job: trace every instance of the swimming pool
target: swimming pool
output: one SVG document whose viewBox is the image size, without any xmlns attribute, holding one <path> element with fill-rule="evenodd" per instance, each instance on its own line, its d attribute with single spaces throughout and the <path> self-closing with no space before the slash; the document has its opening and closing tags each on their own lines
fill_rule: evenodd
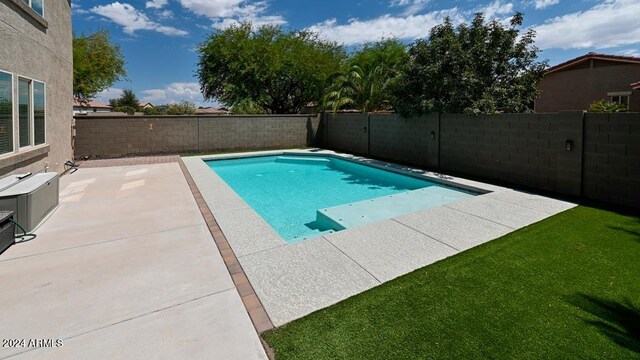
<svg viewBox="0 0 640 360">
<path fill-rule="evenodd" d="M 380 169 L 333 157 L 280 155 L 235 159 L 206 161 L 207 165 L 216 173 L 286 241 L 291 243 L 318 236 L 324 233 L 337 231 L 468 198 L 476 194 L 425 180 Z"/>
</svg>

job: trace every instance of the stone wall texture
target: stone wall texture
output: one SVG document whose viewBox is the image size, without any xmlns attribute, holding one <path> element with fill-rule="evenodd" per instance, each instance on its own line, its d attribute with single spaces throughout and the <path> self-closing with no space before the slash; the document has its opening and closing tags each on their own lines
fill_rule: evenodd
<svg viewBox="0 0 640 360">
<path fill-rule="evenodd" d="M 640 208 L 640 113 L 613 113 L 611 114 L 588 114 L 585 123 L 585 141 L 583 175 L 583 193 L 585 197 L 632 206 Z"/>
<path fill-rule="evenodd" d="M 176 116 L 154 117 L 128 116 L 120 117 L 76 116 L 75 157 L 94 157 L 98 158 L 168 153 L 176 154 L 187 153 L 225 152 L 229 151 L 303 147 L 317 145 L 316 137 L 319 121 L 319 117 L 308 115 L 276 115 L 272 116 Z"/>
<path fill-rule="evenodd" d="M 325 147 L 332 149 L 398 162 L 416 165 L 438 171 L 458 174 L 562 194 L 640 208 L 640 113 L 599 114 L 578 112 L 537 114 L 506 114 L 475 116 L 456 114 L 433 114 L 406 120 L 394 114 L 353 114 L 323 115 L 322 128 L 328 130 L 323 136 Z"/>
<path fill-rule="evenodd" d="M 0 70 L 13 74 L 15 85 L 19 76 L 41 81 L 46 83 L 46 144 L 37 147 L 18 149 L 18 137 L 16 131 L 18 123 L 17 85 L 14 89 L 14 152 L 0 155 L 0 177 L 11 173 L 26 172 L 40 172 L 46 169 L 59 172 L 64 170 L 64 161 L 73 159 L 72 140 L 72 103 L 73 69 L 71 17 L 71 6 L 69 0 L 48 0 L 44 2 L 44 16 L 40 17 L 27 6 L 21 4 L 20 0 L 0 0 Z"/>
</svg>

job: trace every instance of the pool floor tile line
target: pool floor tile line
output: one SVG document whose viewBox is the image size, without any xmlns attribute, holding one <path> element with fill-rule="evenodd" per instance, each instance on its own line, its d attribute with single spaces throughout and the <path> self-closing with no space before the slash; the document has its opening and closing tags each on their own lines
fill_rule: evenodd
<svg viewBox="0 0 640 360">
<path fill-rule="evenodd" d="M 273 323 L 256 294 L 254 289 L 244 271 L 239 261 L 206 202 L 199 190 L 194 180 L 182 159 L 179 159 L 179 164 L 201 212 L 208 228 L 230 274 L 247 312 L 256 330 L 259 334 L 263 332 L 274 328 Z M 265 347 L 265 351 L 270 352 L 263 341 L 262 343 Z"/>
</svg>

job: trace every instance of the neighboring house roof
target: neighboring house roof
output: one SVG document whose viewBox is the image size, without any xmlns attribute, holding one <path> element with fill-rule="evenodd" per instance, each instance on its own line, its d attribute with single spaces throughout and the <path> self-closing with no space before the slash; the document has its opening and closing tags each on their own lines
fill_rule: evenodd
<svg viewBox="0 0 640 360">
<path fill-rule="evenodd" d="M 595 60 L 601 60 L 619 62 L 625 63 L 640 64 L 640 57 L 632 56 L 614 55 L 595 53 L 591 52 L 581 56 L 564 62 L 551 67 L 547 69 L 547 73 L 555 72 L 578 64 L 587 61 L 594 59 Z"/>
<path fill-rule="evenodd" d="M 153 104 L 148 102 L 149 103 L 139 103 L 139 107 L 144 108 L 150 108 L 154 107 Z"/>
<path fill-rule="evenodd" d="M 205 108 L 202 108 L 196 109 L 196 114 L 229 114 L 228 110 L 224 108 L 218 108 L 209 107 Z"/>
<path fill-rule="evenodd" d="M 630 87 L 633 89 L 631 90 L 636 90 L 640 89 L 640 81 L 637 81 L 637 82 L 630 84 Z"/>
<path fill-rule="evenodd" d="M 111 108 L 111 106 L 107 104 L 101 102 L 95 101 L 80 102 L 74 99 L 73 105 L 74 107 L 93 108 Z"/>
</svg>

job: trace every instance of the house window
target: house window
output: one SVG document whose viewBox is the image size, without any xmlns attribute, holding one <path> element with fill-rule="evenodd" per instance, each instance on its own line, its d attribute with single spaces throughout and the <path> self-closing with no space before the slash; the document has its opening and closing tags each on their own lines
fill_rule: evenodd
<svg viewBox="0 0 640 360">
<path fill-rule="evenodd" d="M 31 100 L 31 81 L 26 79 L 20 78 L 18 81 L 18 115 L 19 143 L 19 147 L 31 146 L 30 132 L 31 116 L 32 111 Z"/>
<path fill-rule="evenodd" d="M 628 110 L 629 106 L 629 100 L 631 93 L 632 92 L 611 92 L 609 93 L 608 94 L 610 103 L 611 102 L 616 103 L 625 106 Z"/>
<path fill-rule="evenodd" d="M 0 154 L 8 153 L 13 151 L 13 78 L 12 74 L 0 71 Z"/>
<path fill-rule="evenodd" d="M 34 81 L 33 90 L 34 88 L 33 104 L 34 102 L 34 145 L 39 145 L 45 143 L 45 114 L 45 97 L 45 84 L 41 82 Z"/>
<path fill-rule="evenodd" d="M 29 6 L 41 16 L 44 16 L 44 5 L 43 0 L 22 0 L 25 4 Z"/>
<path fill-rule="evenodd" d="M 18 124 L 19 148 L 35 145 L 39 145 L 45 143 L 46 123 L 45 118 L 46 114 L 45 111 L 46 107 L 45 100 L 45 84 L 41 82 L 23 78 L 19 78 L 18 83 Z"/>
</svg>

